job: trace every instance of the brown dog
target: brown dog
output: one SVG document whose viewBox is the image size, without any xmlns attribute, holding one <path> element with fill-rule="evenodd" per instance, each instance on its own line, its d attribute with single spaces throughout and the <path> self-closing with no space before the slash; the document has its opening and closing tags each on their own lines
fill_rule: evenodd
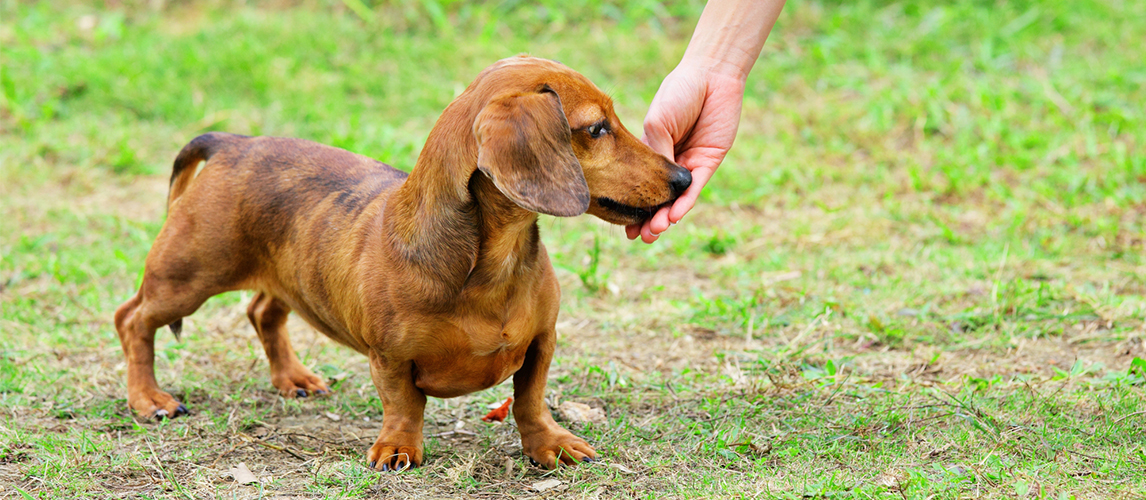
<svg viewBox="0 0 1146 500">
<path fill-rule="evenodd" d="M 247 311 L 269 358 L 272 384 L 286 397 L 329 393 L 326 383 L 299 362 L 284 327 L 292 310 L 325 335 L 368 356 L 384 414 L 380 435 L 366 456 L 371 467 L 388 471 L 422 463 L 422 433 L 425 396 L 447 398 L 482 390 L 514 376 L 514 413 L 526 455 L 549 468 L 595 459 L 595 449 L 554 422 L 543 396 L 553 351 L 560 290 L 538 232 L 537 213 L 568 217 L 588 212 L 616 225 L 641 222 L 682 193 L 692 180 L 689 172 L 660 156 L 629 133 L 618 121 L 609 98 L 583 76 L 553 61 L 521 56 L 500 61 L 484 71 L 440 116 L 410 176 L 357 154 L 301 140 L 210 133 L 192 140 L 175 159 L 166 222 L 149 253 L 140 291 L 116 310 L 115 322 L 128 362 L 128 404 L 141 415 L 174 418 L 188 409 L 157 386 L 153 367 L 155 331 L 167 324 L 177 333 L 182 321 L 213 295 L 239 288 L 258 291 Z"/>
</svg>

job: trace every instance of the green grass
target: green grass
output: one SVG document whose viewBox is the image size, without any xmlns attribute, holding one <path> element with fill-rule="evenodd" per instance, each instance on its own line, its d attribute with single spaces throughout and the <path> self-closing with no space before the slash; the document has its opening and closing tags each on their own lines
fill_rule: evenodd
<svg viewBox="0 0 1146 500">
<path fill-rule="evenodd" d="M 122 355 L 110 316 L 135 290 L 149 246 L 162 224 L 169 166 L 180 146 L 204 130 L 300 137 L 347 148 L 405 169 L 411 167 L 437 115 L 483 67 L 520 51 L 563 61 L 611 93 L 623 121 L 635 131 L 658 84 L 680 57 L 702 5 L 700 1 L 444 2 L 393 3 L 347 0 L 253 7 L 231 2 L 123 2 L 100 6 L 0 1 L 0 413 L 0 495 L 5 498 L 464 497 L 523 495 L 544 478 L 563 481 L 556 495 L 580 497 L 909 498 L 1142 498 L 1146 491 L 1146 258 L 1146 111 L 1146 5 L 1141 2 L 796 2 L 787 6 L 749 81 L 738 142 L 695 210 L 651 247 L 626 241 L 619 229 L 585 218 L 540 223 L 563 290 L 559 348 L 550 379 L 551 403 L 578 401 L 606 409 L 608 425 L 570 425 L 601 451 L 602 463 L 547 473 L 527 465 L 513 424 L 485 425 L 478 418 L 510 392 L 509 385 L 428 405 L 426 467 L 398 475 L 369 473 L 361 462 L 382 418 L 364 358 L 293 322 L 292 336 L 305 364 L 336 381 L 334 397 L 290 402 L 275 395 L 240 293 L 221 295 L 188 320 L 181 342 L 164 332 L 157 338 L 159 383 L 192 407 L 192 417 L 159 424 L 134 420 L 126 406 Z M 227 472 L 241 461 L 266 482 L 239 486 Z"/>
</svg>

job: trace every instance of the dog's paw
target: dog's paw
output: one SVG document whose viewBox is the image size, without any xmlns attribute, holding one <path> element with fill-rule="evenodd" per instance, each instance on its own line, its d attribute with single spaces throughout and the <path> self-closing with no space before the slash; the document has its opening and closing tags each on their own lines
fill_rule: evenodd
<svg viewBox="0 0 1146 500">
<path fill-rule="evenodd" d="M 572 466 L 582 462 L 591 462 L 596 460 L 596 452 L 585 440 L 578 437 L 563 428 L 556 427 L 522 436 L 523 452 L 533 462 L 543 466 L 548 469 L 554 469 L 560 464 L 568 466 Z"/>
<path fill-rule="evenodd" d="M 328 395 L 332 392 L 323 379 L 299 363 L 291 368 L 283 369 L 276 373 L 272 374 L 272 382 L 282 396 L 289 398 L 304 397 L 311 395 Z"/>
<path fill-rule="evenodd" d="M 369 467 L 374 470 L 383 471 L 401 471 L 420 466 L 422 462 L 422 448 L 421 443 L 415 444 L 399 444 L 391 442 L 384 442 L 380 439 L 368 450 L 367 459 Z"/>
<path fill-rule="evenodd" d="M 189 413 L 187 407 L 168 393 L 155 389 L 150 391 L 129 395 L 129 406 L 141 417 L 161 420 L 165 418 L 172 419 Z"/>
</svg>

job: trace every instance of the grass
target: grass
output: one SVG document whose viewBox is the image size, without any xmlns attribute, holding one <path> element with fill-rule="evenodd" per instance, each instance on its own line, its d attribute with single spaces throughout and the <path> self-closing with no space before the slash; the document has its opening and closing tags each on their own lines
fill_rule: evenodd
<svg viewBox="0 0 1146 500">
<path fill-rule="evenodd" d="M 159 424 L 135 420 L 126 409 L 123 364 L 110 313 L 135 290 L 148 248 L 162 222 L 169 164 L 181 145 L 205 130 L 301 137 L 346 148 L 409 169 L 439 112 L 486 64 L 521 51 L 560 60 L 611 91 L 623 121 L 636 131 L 650 98 L 682 52 L 701 2 L 605 1 L 522 3 L 319 1 L 258 6 L 206 0 L 189 3 L 121 2 L 90 6 L 61 2 L 0 2 L 0 467 L 2 498 L 488 497 L 492 496 L 830 498 L 1142 498 L 1146 489 L 1146 265 L 1143 240 L 1146 205 L 1146 67 L 1142 62 L 1146 9 L 1141 2 L 799 2 L 788 5 L 751 77 L 736 146 L 692 213 L 652 247 L 628 242 L 617 229 L 588 218 L 540 222 L 563 289 L 560 342 L 550 381 L 551 404 L 577 400 L 606 410 L 608 425 L 569 424 L 602 452 L 603 463 L 547 473 L 527 465 L 512 422 L 495 426 L 478 420 L 510 387 L 429 403 L 426 467 L 401 474 L 372 474 L 361 463 L 382 418 L 363 358 L 292 321 L 292 335 L 305 363 L 336 382 L 332 398 L 293 401 L 275 395 L 239 293 L 217 297 L 187 321 L 182 342 L 164 333 L 157 339 L 159 383 L 190 405 L 193 416 Z M 242 461 L 263 481 L 239 486 L 227 472 Z M 530 486 L 552 477 L 562 484 L 538 493 Z"/>
</svg>

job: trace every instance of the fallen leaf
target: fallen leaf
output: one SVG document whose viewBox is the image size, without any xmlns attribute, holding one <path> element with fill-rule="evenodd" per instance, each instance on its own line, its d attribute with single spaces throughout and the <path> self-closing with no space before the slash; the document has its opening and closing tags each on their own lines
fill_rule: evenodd
<svg viewBox="0 0 1146 500">
<path fill-rule="evenodd" d="M 892 491 L 899 491 L 902 485 L 902 480 L 905 479 L 901 474 L 895 471 L 887 471 L 878 475 L 875 479 L 875 484 L 885 487 Z"/>
<path fill-rule="evenodd" d="M 77 21 L 77 26 L 80 30 L 85 31 L 89 31 L 93 29 L 97 24 L 98 20 L 97 16 L 89 14 L 80 17 Z"/>
<path fill-rule="evenodd" d="M 341 419 L 342 418 L 338 415 L 334 413 L 330 412 L 325 412 L 324 415 L 328 418 L 334 421 L 340 421 Z"/>
<path fill-rule="evenodd" d="M 492 410 L 480 420 L 487 422 L 502 422 L 507 418 L 513 398 L 509 397 L 505 402 L 498 407 Z"/>
<path fill-rule="evenodd" d="M 505 470 L 504 475 L 505 478 L 510 478 L 513 474 L 515 462 L 512 458 L 507 456 L 504 463 Z"/>
<path fill-rule="evenodd" d="M 792 271 L 769 273 L 762 273 L 762 280 L 765 285 L 771 285 L 780 282 L 794 280 L 800 278 L 802 274 L 801 271 L 795 270 L 797 271 Z"/>
<path fill-rule="evenodd" d="M 558 406 L 558 411 L 564 420 L 575 423 L 583 423 L 606 424 L 607 420 L 604 412 L 600 409 L 596 409 L 582 403 L 567 401 Z"/>
<path fill-rule="evenodd" d="M 555 488 L 562 485 L 564 483 L 562 481 L 555 479 L 551 479 L 543 481 L 532 484 L 530 488 L 538 492 L 545 491 Z"/>
<path fill-rule="evenodd" d="M 616 469 L 623 473 L 628 474 L 636 474 L 636 471 L 634 471 L 625 466 L 620 464 L 610 463 L 608 466 Z"/>
<path fill-rule="evenodd" d="M 244 463 L 240 462 L 237 466 L 233 467 L 230 472 L 234 480 L 240 484 L 249 484 L 258 482 L 257 478 Z"/>
</svg>

